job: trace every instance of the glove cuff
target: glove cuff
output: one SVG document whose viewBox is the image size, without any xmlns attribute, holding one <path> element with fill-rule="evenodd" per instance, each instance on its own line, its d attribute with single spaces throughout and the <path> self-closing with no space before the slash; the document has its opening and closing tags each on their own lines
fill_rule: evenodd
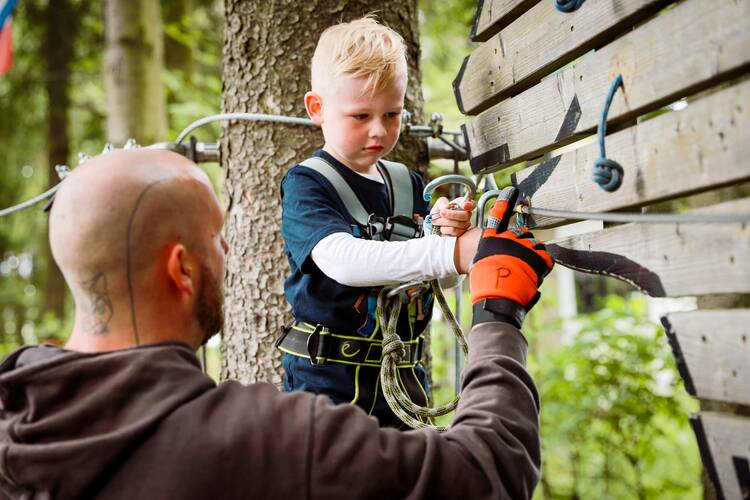
<svg viewBox="0 0 750 500">
<path fill-rule="evenodd" d="M 473 316 L 472 327 L 480 323 L 497 321 L 511 324 L 520 330 L 526 314 L 526 309 L 515 301 L 501 298 L 493 298 L 489 299 L 484 299 L 477 302 L 473 305 Z"/>
</svg>

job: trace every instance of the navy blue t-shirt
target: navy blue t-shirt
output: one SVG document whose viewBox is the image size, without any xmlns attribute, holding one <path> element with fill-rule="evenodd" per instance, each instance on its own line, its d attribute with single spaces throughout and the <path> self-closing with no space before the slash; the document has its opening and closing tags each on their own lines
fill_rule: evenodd
<svg viewBox="0 0 750 500">
<path fill-rule="evenodd" d="M 360 237 L 364 237 L 360 228 L 349 214 L 334 188 L 324 176 L 307 167 L 296 165 L 289 170 L 282 182 L 282 205 L 283 209 L 281 233 L 285 242 L 285 251 L 291 267 L 291 274 L 285 282 L 285 294 L 296 320 L 325 325 L 335 331 L 369 337 L 375 329 L 375 308 L 377 296 L 370 287 L 364 288 L 342 285 L 325 275 L 312 260 L 311 253 L 316 244 L 331 233 L 344 232 Z M 362 176 L 351 170 L 324 151 L 320 150 L 313 155 L 323 158 L 341 174 L 361 200 L 366 210 L 380 217 L 390 216 L 386 185 Z M 423 331 L 431 315 L 432 301 L 430 295 L 419 303 L 403 308 L 397 332 L 404 339 L 414 338 Z M 415 213 L 425 216 L 429 208 L 422 197 L 423 181 L 419 174 L 411 172 Z M 409 318 L 411 314 L 415 330 L 409 333 Z M 368 266 L 368 262 L 361 262 L 362 267 Z"/>
</svg>

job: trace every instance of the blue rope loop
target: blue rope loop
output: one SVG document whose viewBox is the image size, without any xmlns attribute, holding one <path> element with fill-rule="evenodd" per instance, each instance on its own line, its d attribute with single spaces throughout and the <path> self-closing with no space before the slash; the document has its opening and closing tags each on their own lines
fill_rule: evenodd
<svg viewBox="0 0 750 500">
<path fill-rule="evenodd" d="M 579 9 L 586 0 L 555 0 L 555 6 L 558 11 L 566 13 L 570 13 L 575 11 Z"/>
<path fill-rule="evenodd" d="M 592 179 L 603 189 L 608 192 L 616 191 L 621 185 L 624 174 L 623 168 L 615 161 L 604 157 L 599 157 L 594 163 Z"/>
<path fill-rule="evenodd" d="M 606 157 L 605 142 L 607 117 L 614 96 L 617 91 L 623 84 L 622 75 L 618 74 L 612 83 L 605 101 L 597 131 L 600 156 L 595 160 L 592 179 L 603 189 L 608 192 L 612 192 L 617 190 L 621 186 L 624 175 L 624 170 L 617 162 Z"/>
</svg>

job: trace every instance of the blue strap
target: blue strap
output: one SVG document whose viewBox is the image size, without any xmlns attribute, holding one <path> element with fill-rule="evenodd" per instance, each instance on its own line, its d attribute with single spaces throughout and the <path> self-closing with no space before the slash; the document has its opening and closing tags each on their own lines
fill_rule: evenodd
<svg viewBox="0 0 750 500">
<path fill-rule="evenodd" d="M 622 75 L 618 74 L 612 84 L 605 101 L 597 131 L 600 156 L 594 162 L 592 179 L 607 192 L 612 192 L 618 189 L 621 185 L 624 174 L 624 170 L 617 162 L 606 157 L 605 146 L 606 125 L 608 113 L 614 96 L 616 92 L 623 84 Z"/>
<path fill-rule="evenodd" d="M 566 13 L 570 13 L 573 12 L 581 7 L 585 0 L 555 0 L 555 6 L 558 11 Z"/>
</svg>

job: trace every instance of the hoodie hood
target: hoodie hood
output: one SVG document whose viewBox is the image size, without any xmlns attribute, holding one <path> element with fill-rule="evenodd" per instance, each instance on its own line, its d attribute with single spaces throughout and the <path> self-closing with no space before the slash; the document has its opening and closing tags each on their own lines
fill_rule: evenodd
<svg viewBox="0 0 750 500">
<path fill-rule="evenodd" d="M 164 343 L 103 353 L 80 353 L 49 346 L 25 347 L 11 354 L 0 366 L 0 489 L 13 498 L 35 493 L 42 496 L 77 498 L 94 496 L 111 475 L 169 414 L 184 403 L 215 387 L 211 379 L 202 374 L 196 356 L 186 344 Z"/>
</svg>

